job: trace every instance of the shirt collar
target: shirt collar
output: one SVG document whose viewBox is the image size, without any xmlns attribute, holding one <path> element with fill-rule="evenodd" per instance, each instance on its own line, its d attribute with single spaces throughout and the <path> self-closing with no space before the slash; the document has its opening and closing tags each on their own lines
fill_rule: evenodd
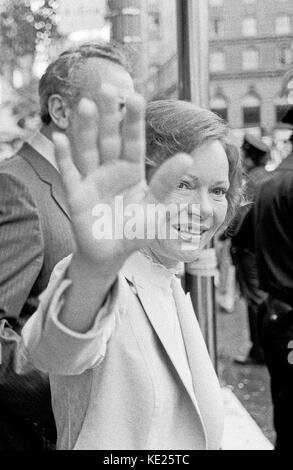
<svg viewBox="0 0 293 470">
<path fill-rule="evenodd" d="M 162 265 L 155 262 L 149 257 L 138 251 L 131 255 L 127 260 L 121 270 L 123 274 L 129 281 L 133 282 L 133 278 L 142 287 L 147 283 L 153 285 L 157 287 L 170 289 L 171 283 L 175 276 L 173 272 L 169 271 L 167 268 Z"/>
<path fill-rule="evenodd" d="M 34 149 L 35 150 L 39 153 L 59 172 L 59 171 L 55 156 L 54 145 L 52 141 L 50 140 L 43 134 L 39 131 L 37 131 L 37 132 L 29 143 Z"/>
</svg>

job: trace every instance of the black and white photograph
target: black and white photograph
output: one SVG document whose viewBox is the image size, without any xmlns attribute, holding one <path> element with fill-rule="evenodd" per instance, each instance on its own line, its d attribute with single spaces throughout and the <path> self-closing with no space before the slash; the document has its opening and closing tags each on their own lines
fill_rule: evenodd
<svg viewBox="0 0 293 470">
<path fill-rule="evenodd" d="M 293 439 L 293 0 L 0 0 L 0 450 L 41 452 L 44 457 L 71 450 L 94 451 L 95 464 L 134 467 L 144 465 L 194 465 L 194 451 L 270 451 L 275 455 L 291 450 Z"/>
</svg>

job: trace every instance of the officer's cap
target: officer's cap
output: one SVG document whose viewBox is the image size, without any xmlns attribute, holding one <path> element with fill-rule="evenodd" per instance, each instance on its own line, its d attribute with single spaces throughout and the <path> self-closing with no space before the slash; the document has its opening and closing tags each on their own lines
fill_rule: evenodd
<svg viewBox="0 0 293 470">
<path fill-rule="evenodd" d="M 260 157 L 265 155 L 270 151 L 269 147 L 260 140 L 255 137 L 252 135 L 245 135 L 244 140 L 242 146 L 243 151 L 244 150 L 248 157 Z"/>
</svg>

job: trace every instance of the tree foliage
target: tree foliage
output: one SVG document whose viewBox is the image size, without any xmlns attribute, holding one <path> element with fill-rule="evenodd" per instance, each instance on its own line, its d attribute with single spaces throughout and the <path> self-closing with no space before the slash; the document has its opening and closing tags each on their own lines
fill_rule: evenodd
<svg viewBox="0 0 293 470">
<path fill-rule="evenodd" d="M 37 44 L 43 40 L 58 36 L 56 25 L 56 11 L 58 4 L 58 0 L 9 0 L 4 3 L 0 16 L 0 63 L 5 64 L 9 64 L 12 69 L 17 65 L 19 58 L 28 55 L 34 56 L 36 52 Z"/>
</svg>

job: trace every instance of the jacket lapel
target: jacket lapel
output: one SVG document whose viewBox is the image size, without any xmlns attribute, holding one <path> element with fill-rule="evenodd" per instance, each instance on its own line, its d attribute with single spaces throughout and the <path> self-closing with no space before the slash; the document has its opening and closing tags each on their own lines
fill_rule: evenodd
<svg viewBox="0 0 293 470">
<path fill-rule="evenodd" d="M 172 338 L 168 329 L 166 326 L 166 316 L 169 312 L 166 311 L 166 305 L 163 300 L 163 292 L 161 296 L 155 296 L 155 303 L 154 301 L 154 297 L 151 290 L 143 288 L 136 284 L 135 286 L 138 297 L 143 307 L 145 312 L 149 319 L 168 356 L 175 368 L 180 378 L 192 399 L 193 401 L 193 391 L 182 372 L 180 363 L 178 359 Z"/>
<path fill-rule="evenodd" d="M 170 313 L 168 310 L 168 304 L 166 304 L 165 296 L 166 294 L 164 290 L 160 288 L 160 284 L 156 285 L 156 291 L 154 296 L 154 285 L 147 282 L 147 276 L 141 277 L 140 272 L 143 272 L 143 267 L 140 260 L 134 255 L 132 259 L 122 271 L 127 280 L 133 285 L 138 298 L 150 322 L 170 360 L 186 390 L 198 414 L 202 429 L 203 435 L 203 439 L 206 439 L 204 427 L 201 416 L 200 410 L 194 392 L 192 385 L 187 381 L 182 369 L 181 363 L 176 353 L 174 342 L 169 330 L 166 326 L 166 318 Z"/>
<path fill-rule="evenodd" d="M 69 211 L 67 205 L 66 197 L 62 181 L 60 175 L 56 169 L 40 154 L 35 150 L 27 143 L 25 143 L 19 152 L 20 156 L 26 160 L 28 164 L 32 167 L 42 181 L 50 186 L 51 193 L 52 197 L 64 213 L 70 221 L 70 216 Z"/>
<path fill-rule="evenodd" d="M 213 435 L 220 435 L 224 420 L 224 413 L 222 407 L 222 395 L 218 380 L 210 359 L 201 331 L 196 318 L 189 294 L 185 295 L 179 284 L 179 280 L 175 280 L 177 285 L 173 285 L 174 296 L 187 354 L 190 368 L 192 374 L 194 391 L 201 413 L 207 434 L 211 440 Z M 213 442 L 209 441 L 209 447 L 213 447 Z"/>
</svg>

